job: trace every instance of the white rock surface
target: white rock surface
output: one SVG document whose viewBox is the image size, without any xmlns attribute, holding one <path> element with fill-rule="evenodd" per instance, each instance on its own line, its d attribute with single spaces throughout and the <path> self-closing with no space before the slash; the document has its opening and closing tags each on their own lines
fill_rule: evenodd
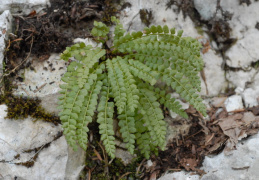
<svg viewBox="0 0 259 180">
<path fill-rule="evenodd" d="M 205 64 L 204 71 L 206 79 L 207 88 L 208 90 L 208 95 L 206 92 L 206 88 L 205 83 L 202 79 L 202 81 L 201 88 L 202 86 L 201 94 L 204 95 L 215 96 L 224 91 L 227 86 L 227 85 L 224 74 L 225 73 L 223 69 L 221 67 L 223 60 L 223 59 L 221 56 L 217 55 L 215 51 L 213 50 L 209 50 L 207 53 L 203 54 L 203 59 Z"/>
<path fill-rule="evenodd" d="M 0 167 L 1 177 L 4 179 L 15 179 L 15 177 L 19 178 L 28 179 L 64 179 L 65 175 L 66 164 L 68 156 L 66 140 L 63 136 L 55 140 L 54 139 L 61 130 L 61 127 L 53 125 L 49 123 L 38 120 L 40 121 L 33 122 L 33 118 L 29 118 L 22 120 L 15 120 L 3 119 L 6 115 L 5 110 L 8 108 L 4 105 L 0 105 L 0 112 L 1 113 L 0 120 L 0 161 L 1 159 Z M 20 165 L 16 165 L 16 163 L 26 162 L 32 160 L 35 154 L 38 154 L 38 158 L 35 159 L 35 164 L 30 168 Z M 40 148 L 36 151 L 28 152 L 24 152 L 27 150 L 33 149 L 36 148 Z M 50 146 L 45 148 L 43 146 L 48 143 L 50 143 Z M 18 154 L 20 158 L 15 158 Z"/>
<path fill-rule="evenodd" d="M 201 169 L 207 173 L 201 177 L 197 175 L 190 175 L 183 171 L 164 175 L 163 177 L 159 178 L 159 180 L 174 180 L 172 179 L 181 180 L 199 180 L 197 179 L 204 180 L 257 180 L 259 176 L 258 165 L 259 167 L 259 160 L 258 162 L 259 156 L 259 134 L 258 134 L 251 137 L 247 140 L 240 142 L 237 146 L 237 150 L 233 151 L 233 155 L 225 156 L 223 152 L 216 156 L 210 157 L 206 156 Z"/>
<path fill-rule="evenodd" d="M 1 0 L 0 13 L 6 10 L 10 10 L 12 13 L 16 14 L 18 13 L 23 15 L 27 15 L 33 10 L 34 10 L 38 13 L 44 8 L 45 8 L 51 5 L 50 4 L 49 0 Z"/>
<path fill-rule="evenodd" d="M 241 39 L 238 40 L 235 45 L 232 46 L 226 53 L 227 60 L 227 64 L 232 67 L 240 67 L 245 69 L 246 68 L 251 65 L 252 62 L 255 62 L 259 60 L 259 52 L 257 47 L 259 47 L 259 31 L 256 29 L 250 29 L 252 30 L 246 31 L 246 35 Z"/>
<path fill-rule="evenodd" d="M 250 107 L 257 106 L 259 104 L 258 100 L 259 102 L 259 73 L 257 72 L 258 73 L 254 75 L 252 79 L 252 84 L 248 87 L 250 88 L 245 89 L 241 95 L 242 95 L 244 102 L 246 107 Z"/>
<path fill-rule="evenodd" d="M 216 12 L 217 2 L 217 0 L 209 0 L 211 1 L 203 0 L 194 0 L 194 5 L 196 9 L 199 13 L 200 14 L 202 19 L 205 20 L 209 20 L 213 17 Z"/>
<path fill-rule="evenodd" d="M 178 172 L 167 174 L 159 178 L 158 180 L 198 180 L 200 179 L 199 175 L 191 175 L 191 173 L 188 173 L 184 171 L 180 171 L 182 172 Z"/>
<path fill-rule="evenodd" d="M 12 82 L 19 87 L 12 92 L 16 95 L 19 95 L 31 97 L 36 97 L 40 98 L 42 102 L 41 105 L 49 112 L 53 113 L 58 114 L 57 104 L 58 100 L 58 91 L 60 90 L 59 86 L 61 82 L 61 77 L 66 71 L 66 62 L 60 59 L 58 54 L 52 54 L 49 59 L 44 61 L 34 60 L 31 66 L 35 69 L 28 68 L 19 72 L 24 75 L 24 81 L 22 82 L 16 81 Z"/>
<path fill-rule="evenodd" d="M 35 68 L 33 70 L 29 68 L 25 69 L 24 74 L 24 81 L 22 82 L 15 82 L 18 87 L 18 89 L 13 92 L 17 95 L 20 95 L 32 97 L 45 97 L 46 95 L 55 94 L 60 90 L 59 86 L 61 79 L 61 75 L 65 73 L 66 71 L 66 62 L 60 59 L 58 54 L 52 54 L 49 58 L 48 60 L 40 61 L 38 60 L 34 60 L 31 66 L 31 67 Z"/>
<path fill-rule="evenodd" d="M 80 149 L 76 152 L 73 151 L 68 147 L 64 135 L 55 140 L 55 137 L 62 131 L 61 126 L 56 126 L 50 123 L 39 120 L 34 122 L 32 118 L 28 118 L 23 120 L 17 120 L 3 119 L 7 114 L 7 105 L 0 105 L 0 175 L 1 173 L 0 179 L 8 180 L 12 180 L 16 177 L 19 179 L 54 179 L 58 180 L 69 179 L 78 179 L 80 173 L 84 167 L 84 162 L 85 152 Z M 34 165 L 29 168 L 22 165 L 18 165 L 14 163 L 29 162 L 27 161 L 34 160 Z M 26 150 L 30 150 L 35 148 L 39 148 L 35 151 L 25 153 Z M 38 154 L 37 158 L 33 160 L 34 155 Z M 51 144 L 47 147 L 43 146 L 49 143 Z M 19 158 L 15 158 L 18 154 Z"/>
<path fill-rule="evenodd" d="M 254 88 L 256 89 L 251 88 L 247 88 L 242 94 L 243 100 L 244 98 L 245 107 L 248 107 L 246 108 L 256 106 L 258 105 L 259 91 L 259 87 Z"/>
<path fill-rule="evenodd" d="M 120 19 L 125 29 L 131 31 L 141 31 L 145 26 L 141 21 L 139 13 L 140 9 L 145 9 L 150 10 L 152 11 L 153 19 L 151 22 L 151 24 L 164 26 L 162 25 L 168 25 L 169 28 L 175 27 L 177 30 L 181 29 L 185 30 L 184 31 L 183 35 L 187 36 L 185 35 L 191 36 L 195 38 L 195 37 L 200 36 L 199 35 L 196 30 L 194 24 L 189 17 L 184 18 L 182 12 L 178 14 L 171 9 L 170 8 L 166 9 L 166 5 L 167 1 L 153 0 L 154 1 L 144 0 L 127 0 L 127 2 L 131 3 L 132 6 L 123 10 L 123 13 L 121 13 Z"/>
<path fill-rule="evenodd" d="M 227 112 L 229 112 L 242 109 L 244 108 L 243 105 L 242 101 L 242 97 L 239 95 L 233 95 L 229 97 L 224 101 L 226 102 L 224 102 Z"/>
<path fill-rule="evenodd" d="M 245 68 L 253 62 L 257 61 L 259 53 L 257 49 L 259 42 L 259 35 L 258 31 L 255 27 L 258 21 L 259 11 L 258 12 L 259 5 L 259 1 L 251 1 L 252 4 L 248 6 L 244 3 L 239 6 L 239 1 L 226 0 L 221 2 L 221 6 L 225 12 L 226 10 L 233 15 L 232 19 L 228 22 L 232 30 L 231 35 L 232 38 L 237 38 L 238 41 L 225 53 L 228 59 L 227 64 L 232 67 L 238 67 Z"/>
<path fill-rule="evenodd" d="M 234 67 L 238 67 L 245 68 L 251 65 L 252 62 L 259 60 L 259 53 L 257 49 L 259 45 L 259 35 L 258 31 L 255 27 L 258 22 L 259 11 L 258 10 L 259 6 L 259 2 L 252 0 L 250 5 L 243 3 L 241 5 L 239 1 L 227 0 L 223 0 L 225 1 L 220 1 L 220 6 L 223 10 L 221 12 L 220 8 L 217 12 L 216 19 L 223 19 L 222 12 L 228 12 L 228 13 L 233 15 L 231 20 L 227 21 L 231 29 L 232 29 L 231 34 L 231 38 L 237 39 L 237 41 L 231 48 L 226 51 L 227 65 Z M 205 1 L 207 0 L 195 0 L 194 3 L 195 7 L 201 16 L 202 19 L 207 20 L 211 20 L 214 15 L 215 15 L 216 11 L 217 0 Z"/>
<path fill-rule="evenodd" d="M 237 145 L 237 150 L 233 151 L 233 154 L 229 156 L 225 156 L 223 152 L 216 156 L 212 157 L 205 157 L 203 164 L 203 170 L 207 173 L 200 180 L 219 180 L 226 179 L 231 180 L 231 179 L 235 180 L 239 179 L 240 180 L 257 180 L 259 176 L 258 165 L 259 167 L 259 133 L 242 142 Z"/>
<path fill-rule="evenodd" d="M 11 25 L 12 20 L 12 16 L 9 10 L 5 10 L 0 16 L 0 78 L 2 77 L 3 71 L 3 63 L 5 47 L 5 41 L 9 40 L 8 39 L 8 36 L 11 31 L 12 27 L 12 23 Z"/>
<path fill-rule="evenodd" d="M 250 83 L 252 82 L 255 75 L 256 71 L 255 69 L 249 68 L 249 71 L 237 70 L 239 71 L 227 71 L 226 74 L 226 79 L 232 84 L 236 87 L 238 88 L 245 89 L 246 85 L 246 83 Z"/>
</svg>

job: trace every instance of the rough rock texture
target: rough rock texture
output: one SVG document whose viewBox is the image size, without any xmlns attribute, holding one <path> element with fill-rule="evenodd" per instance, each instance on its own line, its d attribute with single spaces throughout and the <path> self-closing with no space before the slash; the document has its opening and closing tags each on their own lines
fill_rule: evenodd
<svg viewBox="0 0 259 180">
<path fill-rule="evenodd" d="M 12 16 L 9 10 L 5 10 L 0 16 L 0 79 L 2 78 L 3 72 L 3 64 L 4 54 L 3 54 L 5 50 L 6 46 L 5 45 L 5 41 L 9 40 L 8 39 L 8 35 L 11 31 L 12 27 L 11 23 L 12 19 Z"/>
<path fill-rule="evenodd" d="M 131 3 L 132 7 L 124 9 L 122 14 L 120 17 L 120 19 L 125 29 L 129 31 L 139 31 L 148 25 L 145 25 L 145 21 L 141 20 L 140 16 L 141 12 L 140 10 L 147 10 L 147 12 L 152 13 L 152 18 L 149 18 L 150 24 L 150 25 L 154 24 L 163 26 L 164 25 L 168 25 L 169 28 L 175 27 L 177 30 L 182 29 L 184 30 L 184 35 L 186 35 L 194 37 L 199 36 L 199 35 L 196 30 L 194 24 L 189 17 L 184 18 L 183 14 L 182 13 L 178 14 L 171 9 L 166 9 L 166 1 L 162 1 L 156 0 L 152 1 L 146 0 L 139 1 L 133 0 L 128 0 L 127 2 Z"/>
<path fill-rule="evenodd" d="M 30 179 L 33 177 L 39 179 L 43 179 L 45 178 L 50 179 L 54 178 L 59 179 L 63 179 L 65 175 L 66 164 L 68 156 L 66 140 L 63 136 L 59 137 L 60 131 L 61 133 L 61 128 L 46 122 L 40 121 L 33 122 L 33 119 L 29 118 L 22 120 L 14 120 L 4 119 L 7 112 L 4 111 L 8 108 L 4 105 L 1 105 L 0 108 L 1 112 L 0 121 L 0 161 L 1 159 L 0 168 L 1 176 L 5 179 L 15 179 L 16 176 L 17 178 Z M 29 168 L 22 165 L 18 165 L 17 163 L 25 163 L 31 162 L 35 162 L 33 166 Z M 49 143 L 49 146 L 46 145 Z"/>
<path fill-rule="evenodd" d="M 201 94 L 204 95 L 215 96 L 224 91 L 227 86 L 226 80 L 224 75 L 224 71 L 221 67 L 223 60 L 221 56 L 217 55 L 215 51 L 213 50 L 209 50 L 207 53 L 203 54 L 203 57 L 205 65 L 204 69 L 204 73 L 206 80 L 206 85 L 203 79 L 201 84 L 202 88 Z"/>
<path fill-rule="evenodd" d="M 256 135 L 249 138 L 249 139 L 242 142 L 237 145 L 237 150 L 233 151 L 233 154 L 229 156 L 225 156 L 223 152 L 220 154 L 216 156 L 212 157 L 206 157 L 203 164 L 203 168 L 206 173 L 201 179 L 202 180 L 208 180 L 215 179 L 213 180 L 229 179 L 252 180 L 257 180 L 259 176 L 259 172 L 257 167 L 259 166 L 259 160 L 258 162 L 259 153 L 258 148 L 259 150 L 259 134 Z"/>
<path fill-rule="evenodd" d="M 204 20 L 208 20 L 212 19 L 214 15 L 216 12 L 217 0 L 213 0 L 209 1 L 209 4 L 207 0 L 194 0 L 194 3 L 195 7 L 201 16 L 202 19 Z"/>
<path fill-rule="evenodd" d="M 58 54 L 52 54 L 48 60 L 42 61 L 37 60 L 33 61 L 31 66 L 32 68 L 28 68 L 19 72 L 20 73 L 24 73 L 24 81 L 22 82 L 17 81 L 12 83 L 19 86 L 14 92 L 14 94 L 32 97 L 38 97 L 42 100 L 42 104 L 45 109 L 50 112 L 58 113 L 57 107 L 57 103 L 58 91 L 60 90 L 59 85 L 61 81 L 61 75 L 65 73 L 66 69 L 66 62 L 60 59 Z"/>
<path fill-rule="evenodd" d="M 250 69 L 249 71 L 240 70 L 236 71 L 227 71 L 226 76 L 226 80 L 227 78 L 229 82 L 235 86 L 233 87 L 238 87 L 243 89 L 244 90 L 247 86 L 247 84 L 252 82 L 256 72 L 256 70 L 251 68 Z"/>
<path fill-rule="evenodd" d="M 225 11 L 227 11 L 232 14 L 233 14 L 232 18 L 229 22 L 232 32 L 231 34 L 232 38 L 236 38 L 238 41 L 225 53 L 228 59 L 227 64 L 232 67 L 239 67 L 244 68 L 251 65 L 252 62 L 259 60 L 259 53 L 257 49 L 259 41 L 258 30 L 255 25 L 258 23 L 259 10 L 258 12 L 259 5 L 259 1 L 251 1 L 252 4 L 248 6 L 248 5 L 244 3 L 239 5 L 239 1 L 234 1 L 228 0 L 226 1 L 221 1 L 221 5 Z"/>
<path fill-rule="evenodd" d="M 236 179 L 243 180 L 257 180 L 259 176 L 259 172 L 257 167 L 259 166 L 259 160 L 258 162 L 259 153 L 258 148 L 259 150 L 259 134 L 258 134 L 251 137 L 247 140 L 241 141 L 237 146 L 237 150 L 233 151 L 233 155 L 225 156 L 223 152 L 216 156 L 210 157 L 206 156 L 203 165 L 202 169 L 207 173 L 201 177 L 197 175 L 190 175 L 183 171 L 164 175 L 163 177 L 159 178 L 159 180 L 170 180 L 174 179 L 181 180 L 196 180 L 200 179 L 201 180 L 216 180 L 229 179 L 238 180 Z"/>
<path fill-rule="evenodd" d="M 182 172 L 177 172 L 169 174 L 167 174 L 157 180 L 198 180 L 201 178 L 197 175 L 191 175 L 191 173 L 186 173 L 188 172 L 180 171 Z"/>
<path fill-rule="evenodd" d="M 85 152 L 80 149 L 76 152 L 75 152 L 68 147 L 64 136 L 61 136 L 62 129 L 61 126 L 56 126 L 50 123 L 39 120 L 35 122 L 31 117 L 23 120 L 15 120 L 5 119 L 7 107 L 6 105 L 0 105 L 0 130 L 1 128 L 0 137 L 0 169 L 1 175 L 0 179 L 9 180 L 17 178 L 20 179 L 55 179 L 59 180 L 66 179 L 78 179 L 80 173 L 84 166 L 84 158 Z M 34 162 L 34 164 L 30 167 L 24 166 Z M 24 165 L 20 164 L 24 162 Z"/>
<path fill-rule="evenodd" d="M 236 110 L 240 110 L 244 108 L 243 105 L 242 101 L 242 97 L 238 95 L 234 95 L 229 97 L 224 101 L 226 102 L 224 102 L 227 112 L 235 111 Z"/>
<path fill-rule="evenodd" d="M 0 13 L 6 10 L 10 10 L 13 14 L 17 14 L 28 15 L 31 11 L 35 10 L 37 13 L 41 11 L 42 9 L 48 7 L 46 6 L 50 6 L 50 4 L 49 0 L 1 0 Z"/>
</svg>

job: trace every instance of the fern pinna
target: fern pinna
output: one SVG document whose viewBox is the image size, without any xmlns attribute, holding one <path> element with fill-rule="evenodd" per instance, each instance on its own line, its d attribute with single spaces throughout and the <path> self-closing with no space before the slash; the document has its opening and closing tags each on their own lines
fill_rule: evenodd
<svg viewBox="0 0 259 180">
<path fill-rule="evenodd" d="M 83 43 L 76 44 L 66 49 L 61 56 L 61 59 L 67 61 L 72 58 L 66 72 L 62 78 L 63 83 L 61 86 L 59 106 L 61 110 L 59 115 L 64 129 L 64 134 L 68 142 L 76 151 L 78 144 L 85 150 L 87 147 L 87 143 L 88 139 L 87 134 L 89 130 L 87 126 L 93 119 L 95 112 L 98 112 L 97 120 L 102 141 L 105 147 L 107 152 L 111 158 L 115 158 L 115 134 L 113 128 L 113 123 L 116 119 L 118 122 L 120 134 L 129 152 L 133 154 L 137 143 L 138 148 L 145 157 L 149 158 L 150 152 L 155 151 L 159 148 L 163 150 L 165 147 L 166 124 L 161 106 L 165 107 L 177 113 L 183 117 L 188 118 L 187 114 L 181 108 L 180 104 L 166 92 L 165 88 L 170 88 L 179 93 L 181 97 L 192 105 L 200 112 L 206 116 L 206 109 L 198 93 L 200 90 L 200 80 L 198 74 L 203 67 L 203 61 L 200 55 L 201 44 L 195 39 L 188 37 L 182 37 L 183 30 L 176 33 L 174 28 L 169 30 L 168 26 L 152 26 L 149 28 L 145 28 L 143 32 L 134 32 L 125 34 L 125 31 L 119 21 L 113 17 L 112 21 L 116 23 L 114 34 L 113 47 L 109 50 L 102 49 L 98 47 L 87 46 Z M 98 42 L 105 43 L 108 39 L 109 28 L 101 22 L 95 22 L 92 34 Z M 165 83 L 165 87 L 162 89 L 156 84 L 159 80 Z M 117 117 L 113 116 L 117 113 Z"/>
</svg>

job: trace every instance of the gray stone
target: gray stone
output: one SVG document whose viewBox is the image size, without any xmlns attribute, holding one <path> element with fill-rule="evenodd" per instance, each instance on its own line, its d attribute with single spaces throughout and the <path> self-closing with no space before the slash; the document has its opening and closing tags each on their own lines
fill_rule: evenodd
<svg viewBox="0 0 259 180">
<path fill-rule="evenodd" d="M 60 90 L 59 86 L 61 82 L 61 77 L 66 71 L 66 62 L 60 59 L 58 54 L 52 54 L 49 59 L 44 61 L 34 60 L 30 66 L 34 69 L 28 68 L 19 72 L 24 75 L 24 81 L 22 82 L 16 81 L 12 82 L 19 87 L 12 92 L 16 95 L 20 95 L 30 97 L 39 97 L 42 101 L 42 106 L 49 112 L 57 114 L 58 112 L 57 107 L 58 95 L 58 91 Z"/>
<path fill-rule="evenodd" d="M 173 10 L 169 8 L 167 10 L 166 6 L 167 2 L 166 1 L 162 1 L 154 0 L 156 1 L 143 0 L 139 1 L 133 0 L 127 0 L 127 2 L 131 3 L 132 7 L 124 9 L 122 13 L 121 14 L 120 19 L 125 29 L 129 31 L 142 31 L 145 26 L 146 28 L 146 25 L 141 22 L 140 15 L 139 11 L 142 9 L 145 9 L 152 12 L 153 19 L 151 20 L 151 24 L 164 26 L 162 25 L 168 25 L 169 29 L 174 27 L 177 29 L 175 30 L 183 29 L 184 31 L 183 35 L 186 36 L 186 35 L 194 37 L 200 36 L 197 32 L 194 24 L 190 18 L 188 16 L 184 19 L 182 12 L 178 13 L 174 12 Z"/>
<path fill-rule="evenodd" d="M 226 61 L 228 66 L 234 67 L 236 68 L 240 67 L 244 69 L 245 69 L 250 66 L 251 66 L 251 63 L 258 61 L 259 53 L 257 48 L 259 45 L 259 34 L 257 29 L 252 29 L 248 31 L 245 32 L 247 33 L 244 38 L 240 39 L 229 49 L 226 52 L 227 61 Z"/>
<path fill-rule="evenodd" d="M 76 153 L 68 146 L 64 136 L 57 137 L 62 131 L 61 126 L 56 126 L 50 123 L 39 120 L 34 123 L 35 119 L 29 118 L 22 120 L 17 120 L 3 119 L 7 114 L 7 105 L 0 105 L 0 162 L 0 170 L 1 178 L 9 180 L 17 178 L 20 179 L 55 179 L 60 180 L 67 179 L 67 180 L 79 178 L 80 173 L 84 167 L 85 151 L 79 148 L 79 149 Z M 34 165 L 29 168 L 15 163 L 24 163 L 29 161 L 34 161 Z M 26 150 L 36 149 L 30 152 L 26 152 Z M 36 153 L 39 156 L 34 160 Z M 49 146 L 44 146 L 49 143 Z"/>
<path fill-rule="evenodd" d="M 258 148 L 259 150 L 259 134 L 258 134 L 251 137 L 247 140 L 242 141 L 238 143 L 235 151 L 233 151 L 233 154 L 228 156 L 224 155 L 224 151 L 218 155 L 214 156 L 206 156 L 201 169 L 207 173 L 201 177 L 197 175 L 192 175 L 188 174 L 184 171 L 163 175 L 159 180 L 170 180 L 174 179 L 181 180 L 199 180 L 197 179 L 204 180 L 219 180 L 226 179 L 231 180 L 229 179 L 237 180 L 235 179 L 244 180 L 257 180 L 259 176 L 259 172 L 257 167 L 259 166 L 259 160 L 258 162 L 259 153 Z"/>
<path fill-rule="evenodd" d="M 202 55 L 205 65 L 204 69 L 204 73 L 206 80 L 206 86 L 204 81 L 203 79 L 201 85 L 202 89 L 201 91 L 201 95 L 204 95 L 215 96 L 219 94 L 225 90 L 227 86 L 226 80 L 224 74 L 225 73 L 221 66 L 223 62 L 223 58 L 221 56 L 217 55 L 215 51 L 213 50 L 209 50 L 208 52 Z M 208 94 L 207 95 L 206 88 L 208 92 Z"/>
<path fill-rule="evenodd" d="M 203 0 L 194 0 L 194 5 L 196 9 L 199 13 L 200 14 L 202 19 L 205 20 L 209 20 L 215 15 L 216 11 L 217 4 L 217 0 L 209 0 L 211 1 Z"/>
<path fill-rule="evenodd" d="M 226 102 L 224 102 L 227 112 L 229 112 L 242 109 L 244 108 L 243 105 L 242 101 L 242 97 L 239 95 L 233 95 L 229 97 L 224 101 Z"/>
<path fill-rule="evenodd" d="M 240 70 L 236 71 L 227 71 L 226 74 L 226 78 L 232 85 L 233 83 L 233 86 L 238 88 L 245 89 L 247 85 L 247 83 L 251 83 L 253 80 L 254 75 L 255 77 L 256 70 L 254 69 L 249 68 L 249 71 Z"/>
<path fill-rule="evenodd" d="M 1 176 L 5 179 L 15 179 L 15 177 L 27 179 L 64 179 L 66 166 L 68 155 L 67 148 L 67 144 L 64 136 L 55 139 L 62 130 L 60 126 L 56 126 L 50 123 L 45 122 L 40 120 L 33 122 L 34 119 L 30 118 L 22 120 L 15 120 L 5 119 L 7 107 L 1 104 L 0 109 L 0 155 L 1 162 L 0 167 Z M 18 165 L 14 163 L 21 163 L 29 161 L 34 161 L 34 165 L 32 167 L 28 168 L 22 165 Z M 36 149 L 36 150 L 26 152 L 26 150 Z M 34 158 L 37 153 L 38 156 L 35 160 Z M 49 142 L 51 144 L 45 147 Z"/>
<path fill-rule="evenodd" d="M 8 36 L 11 31 L 12 27 L 12 23 L 11 25 L 12 19 L 12 15 L 11 15 L 9 10 L 5 10 L 0 16 L 0 80 L 2 79 L 3 75 L 3 65 L 4 55 L 5 47 L 6 49 L 5 43 L 8 39 Z M 1 85 L 0 83 L 0 87 L 1 89 Z M 1 95 L 1 90 L 0 93 Z"/>
<path fill-rule="evenodd" d="M 243 100 L 244 98 L 245 107 L 248 107 L 246 108 L 256 106 L 258 105 L 259 91 L 259 87 L 254 88 L 256 89 L 252 88 L 249 88 L 245 89 L 243 93 L 242 94 Z"/>
<path fill-rule="evenodd" d="M 198 180 L 200 179 L 199 175 L 191 175 L 191 173 L 188 173 L 184 171 L 180 171 L 182 172 L 178 172 L 167 174 L 159 178 L 158 180 Z"/>
<path fill-rule="evenodd" d="M 226 61 L 229 66 L 234 67 L 246 68 L 251 65 L 251 63 L 258 60 L 258 53 L 257 49 L 259 41 L 259 36 L 258 31 L 255 27 L 258 21 L 259 12 L 258 10 L 259 6 L 259 2 L 254 1 L 251 5 L 248 6 L 244 3 L 240 5 L 239 1 L 225 0 L 220 2 L 221 8 L 222 6 L 223 11 L 227 12 L 233 16 L 228 22 L 232 30 L 231 33 L 231 38 L 237 39 L 237 42 L 230 48 L 226 52 L 227 61 Z"/>
<path fill-rule="evenodd" d="M 205 157 L 205 158 L 202 169 L 207 173 L 201 179 L 201 180 L 208 179 L 213 179 L 218 180 L 225 179 L 229 179 L 252 180 L 257 180 L 259 176 L 259 172 L 257 167 L 259 166 L 259 160 L 258 162 L 259 153 L 258 148 L 259 150 L 259 134 L 258 134 L 251 137 L 247 140 L 242 142 L 237 145 L 237 150 L 233 151 L 233 154 L 229 156 L 225 156 L 223 152 L 216 156 L 210 157 Z"/>
<path fill-rule="evenodd" d="M 49 0 L 1 0 L 0 12 L 2 12 L 5 10 L 10 10 L 13 14 L 28 15 L 31 11 L 35 10 L 38 13 L 44 9 L 45 8 L 49 6 L 50 6 L 50 4 Z"/>
</svg>

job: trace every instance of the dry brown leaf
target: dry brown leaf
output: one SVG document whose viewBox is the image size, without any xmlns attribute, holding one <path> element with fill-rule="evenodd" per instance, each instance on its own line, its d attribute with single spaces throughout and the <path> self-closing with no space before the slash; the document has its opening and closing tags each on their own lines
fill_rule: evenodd
<svg viewBox="0 0 259 180">
<path fill-rule="evenodd" d="M 197 160 L 193 158 L 188 158 L 186 159 L 182 159 L 180 162 L 181 164 L 187 171 L 192 170 L 196 170 L 197 165 L 198 167 Z"/>
<path fill-rule="evenodd" d="M 249 111 L 252 111 L 255 116 L 259 115 L 259 105 L 255 106 L 251 108 L 248 108 Z"/>
<path fill-rule="evenodd" d="M 211 105 L 217 108 L 222 107 L 224 107 L 224 103 L 227 98 L 228 97 L 214 97 L 211 102 Z"/>
<path fill-rule="evenodd" d="M 245 122 L 246 125 L 250 125 L 251 123 L 255 121 L 255 117 L 253 113 L 251 112 L 245 112 L 243 116 L 242 121 Z"/>
</svg>

